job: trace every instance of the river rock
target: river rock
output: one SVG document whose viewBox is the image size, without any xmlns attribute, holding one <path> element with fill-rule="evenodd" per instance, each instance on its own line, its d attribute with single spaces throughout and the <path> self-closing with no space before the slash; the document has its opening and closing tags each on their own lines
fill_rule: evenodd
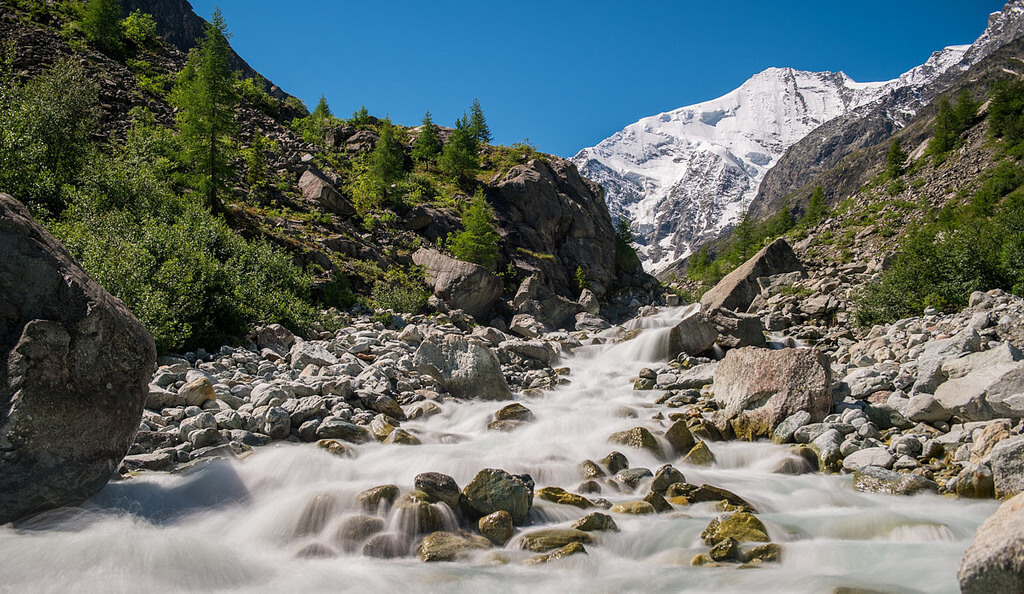
<svg viewBox="0 0 1024 594">
<path fill-rule="evenodd" d="M 535 497 L 558 504 L 573 506 L 582 509 L 587 509 L 593 507 L 592 503 L 582 496 L 568 492 L 561 488 L 555 487 L 546 487 L 537 491 Z"/>
<path fill-rule="evenodd" d="M 389 510 L 397 498 L 399 493 L 398 487 L 394 485 L 382 485 L 365 490 L 358 495 L 357 499 L 363 509 L 368 512 L 373 513 L 381 510 L 385 511 Z"/>
<path fill-rule="evenodd" d="M 674 359 L 681 353 L 692 355 L 699 355 L 710 349 L 714 344 L 718 336 L 718 331 L 716 327 L 703 318 L 695 307 L 692 313 L 672 327 L 669 333 L 669 348 L 668 359 Z"/>
<path fill-rule="evenodd" d="M 990 594 L 998 592 L 1024 592 L 1024 493 L 1005 502 L 979 527 L 974 540 L 961 559 L 958 574 L 961 592 L 965 594 Z"/>
<path fill-rule="evenodd" d="M 796 431 L 811 422 L 811 413 L 805 410 L 801 410 L 794 413 L 783 420 L 772 432 L 771 438 L 774 443 L 783 444 L 793 441 Z"/>
<path fill-rule="evenodd" d="M 456 533 L 439 531 L 427 535 L 420 543 L 417 549 L 417 555 L 422 562 L 450 562 L 465 559 L 474 551 L 490 548 L 491 542 L 483 537 L 465 532 Z"/>
<path fill-rule="evenodd" d="M 821 421 L 828 413 L 832 405 L 830 364 L 827 355 L 814 349 L 793 349 L 771 350 L 748 347 L 729 351 L 715 370 L 715 400 L 721 408 L 723 417 L 731 423 L 738 438 L 751 440 L 770 435 L 773 429 L 789 416 L 801 411 L 810 413 L 812 422 Z"/>
<path fill-rule="evenodd" d="M 854 473 L 854 486 L 858 491 L 900 495 L 911 495 L 921 492 L 938 492 L 938 486 L 932 481 L 918 475 L 907 473 L 902 473 L 875 466 L 865 466 Z"/>
<path fill-rule="evenodd" d="M 884 447 L 874 447 L 872 448 L 866 448 L 855 452 L 846 457 L 842 463 L 843 469 L 849 472 L 857 471 L 866 466 L 875 466 L 887 469 L 891 469 L 895 460 L 891 453 Z"/>
<path fill-rule="evenodd" d="M 58 241 L 32 219 L 25 207 L 6 194 L 0 194 L 0 325 L 0 445 L 0 524 L 43 510 L 80 503 L 100 490 L 116 471 L 138 430 L 156 359 L 154 341 L 122 302 L 109 294 L 89 276 Z"/>
<path fill-rule="evenodd" d="M 1016 436 L 999 442 L 992 450 L 987 461 L 992 471 L 996 497 L 1002 498 L 1016 495 L 1024 491 L 1024 436 Z"/>
<path fill-rule="evenodd" d="M 687 426 L 684 421 L 677 421 L 665 432 L 665 437 L 676 455 L 684 455 L 690 451 L 696 443 L 696 440 Z"/>
<path fill-rule="evenodd" d="M 701 298 L 701 310 L 706 312 L 721 308 L 745 312 L 762 290 L 756 279 L 760 277 L 767 277 L 786 272 L 803 271 L 803 267 L 790 246 L 784 239 L 777 239 L 725 277 Z"/>
<path fill-rule="evenodd" d="M 980 337 L 975 329 L 967 328 L 954 336 L 946 339 L 935 340 L 927 343 L 918 359 L 917 379 L 913 387 L 913 392 L 919 392 L 934 393 L 935 389 L 948 378 L 942 371 L 942 366 L 950 360 L 978 351 L 981 345 Z"/>
<path fill-rule="evenodd" d="M 478 524 L 478 529 L 482 535 L 496 546 L 503 546 L 510 540 L 514 533 L 514 526 L 511 514 L 504 510 L 499 510 L 479 519 Z"/>
<path fill-rule="evenodd" d="M 586 532 L 574 529 L 549 528 L 551 529 L 543 529 L 524 534 L 519 538 L 519 548 L 537 552 L 543 552 L 562 547 L 570 543 L 578 543 L 589 544 L 595 539 Z"/>
<path fill-rule="evenodd" d="M 415 352 L 413 363 L 417 370 L 432 377 L 452 396 L 469 399 L 496 400 L 510 399 L 512 395 L 502 372 L 500 364 L 495 354 L 489 349 L 458 335 L 448 335 L 438 340 L 428 339 L 423 341 Z"/>
<path fill-rule="evenodd" d="M 374 516 L 360 514 L 345 518 L 338 527 L 333 538 L 345 551 L 355 551 L 357 545 L 362 543 L 370 537 L 384 530 L 385 524 L 384 519 Z"/>
<path fill-rule="evenodd" d="M 587 552 L 583 544 L 576 542 L 572 542 L 547 554 L 532 557 L 524 563 L 530 565 L 544 564 L 574 555 L 586 555 Z"/>
<path fill-rule="evenodd" d="M 611 507 L 610 511 L 621 514 L 636 515 L 656 514 L 656 510 L 652 504 L 646 501 L 629 501 L 617 504 Z"/>
<path fill-rule="evenodd" d="M 593 512 L 573 522 L 571 527 L 577 530 L 588 532 L 593 531 L 620 531 L 613 518 L 606 514 L 598 512 Z"/>
<path fill-rule="evenodd" d="M 664 465 L 655 473 L 651 488 L 652 492 L 665 493 L 669 486 L 676 483 L 686 483 L 685 476 L 671 465 Z"/>
<path fill-rule="evenodd" d="M 992 499 L 995 495 L 995 489 L 993 473 L 987 465 L 975 463 L 967 463 L 957 476 L 955 490 L 958 497 L 982 499 Z"/>
<path fill-rule="evenodd" d="M 479 518 L 501 510 L 507 511 L 511 516 L 515 525 L 522 525 L 525 521 L 532 502 L 532 486 L 527 484 L 523 478 L 512 475 L 500 469 L 483 469 L 463 489 L 463 506 L 474 517 Z"/>
<path fill-rule="evenodd" d="M 454 510 L 458 504 L 461 492 L 460 488 L 453 478 L 445 474 L 434 472 L 418 474 L 414 479 L 414 485 L 416 489 L 424 493 L 428 502 L 443 502 Z"/>
<path fill-rule="evenodd" d="M 739 542 L 770 542 L 767 530 L 762 522 L 751 513 L 740 511 L 714 518 L 700 535 L 706 545 L 713 545 L 728 538 L 732 538 Z"/>
<path fill-rule="evenodd" d="M 412 255 L 415 264 L 425 268 L 427 282 L 432 288 L 436 296 L 442 300 L 449 309 L 461 309 L 480 322 L 489 320 L 503 287 L 501 280 L 490 271 L 479 265 L 454 259 L 430 248 L 421 248 Z"/>
<path fill-rule="evenodd" d="M 654 436 L 649 430 L 643 427 L 635 427 L 629 430 L 615 433 L 609 436 L 609 442 L 634 448 L 648 451 L 660 459 L 664 459 L 665 454 L 660 442 Z"/>
</svg>

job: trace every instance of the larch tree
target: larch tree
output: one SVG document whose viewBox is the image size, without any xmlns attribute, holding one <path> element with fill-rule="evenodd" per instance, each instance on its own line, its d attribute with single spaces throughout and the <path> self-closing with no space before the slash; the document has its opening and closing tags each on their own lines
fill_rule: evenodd
<svg viewBox="0 0 1024 594">
<path fill-rule="evenodd" d="M 221 211 L 223 207 L 220 198 L 221 192 L 227 189 L 227 182 L 232 173 L 230 162 L 237 125 L 234 118 L 238 99 L 235 89 L 236 77 L 229 65 L 230 47 L 228 43 L 229 34 L 219 7 L 214 13 L 198 46 L 190 51 L 186 65 L 176 79 L 169 101 L 178 109 L 177 120 L 182 148 L 181 155 L 184 163 L 194 177 L 194 185 L 206 198 L 207 205 L 213 212 Z"/>
<path fill-rule="evenodd" d="M 427 111 L 422 121 L 422 125 L 416 140 L 412 153 L 412 157 L 418 161 L 425 163 L 429 170 L 429 165 L 431 161 L 435 160 L 441 151 L 441 144 L 436 126 L 433 122 L 430 112 Z"/>
<path fill-rule="evenodd" d="M 478 145 L 489 144 L 492 139 L 491 133 L 485 119 L 480 103 L 478 99 L 474 99 L 473 103 L 470 110 L 469 121 L 469 128 Z"/>
</svg>

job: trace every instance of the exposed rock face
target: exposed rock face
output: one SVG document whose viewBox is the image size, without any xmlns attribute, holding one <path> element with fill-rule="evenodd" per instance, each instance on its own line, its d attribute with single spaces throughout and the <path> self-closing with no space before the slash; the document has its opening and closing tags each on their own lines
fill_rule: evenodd
<svg viewBox="0 0 1024 594">
<path fill-rule="evenodd" d="M 571 162 L 553 157 L 550 163 L 536 160 L 514 167 L 493 188 L 496 194 L 493 204 L 507 245 L 522 248 L 506 256 L 521 268 L 538 271 L 543 281 L 552 291 L 563 296 L 571 294 L 575 288 L 574 274 L 577 266 L 581 268 L 597 297 L 603 296 L 615 280 L 615 256 L 614 231 L 601 188 L 581 177 Z"/>
<path fill-rule="evenodd" d="M 1024 493 L 1007 501 L 979 527 L 974 541 L 961 559 L 958 575 L 961 591 L 965 594 L 987 594 L 997 592 L 1024 592 Z"/>
<path fill-rule="evenodd" d="M 494 310 L 494 306 L 502 291 L 502 282 L 492 273 L 482 266 L 452 258 L 431 249 L 421 248 L 412 255 L 414 263 L 426 269 L 427 281 L 433 288 L 434 294 L 439 298 L 451 309 L 461 309 L 481 322 L 487 321 Z"/>
<path fill-rule="evenodd" d="M 731 423 L 738 437 L 748 439 L 768 436 L 775 427 L 792 414 L 802 411 L 810 412 L 812 422 L 821 421 L 828 413 L 832 404 L 830 363 L 826 355 L 814 349 L 793 349 L 771 350 L 748 347 L 729 351 L 716 369 L 714 375 L 715 399 L 722 408 L 721 414 Z"/>
<path fill-rule="evenodd" d="M 761 287 L 756 280 L 761 277 L 768 277 L 778 274 L 803 270 L 803 266 L 787 242 L 780 238 L 764 248 L 743 264 L 724 278 L 701 298 L 701 311 L 708 312 L 721 308 L 742 312 L 746 312 L 754 300 L 761 292 Z"/>
<path fill-rule="evenodd" d="M 435 378 L 447 392 L 453 396 L 461 398 L 492 400 L 510 399 L 511 394 L 502 372 L 499 361 L 494 353 L 486 348 L 461 336 L 448 335 L 439 341 L 425 340 L 416 351 L 414 358 L 414 364 L 418 370 Z"/>
<path fill-rule="evenodd" d="M 0 524 L 35 512 L 81 502 L 102 488 L 118 467 L 138 429 L 155 361 L 155 346 L 152 338 L 122 303 L 105 291 L 83 271 L 61 244 L 33 220 L 23 206 L 8 195 L 0 194 L 0 353 L 4 361 L 0 373 Z"/>
</svg>

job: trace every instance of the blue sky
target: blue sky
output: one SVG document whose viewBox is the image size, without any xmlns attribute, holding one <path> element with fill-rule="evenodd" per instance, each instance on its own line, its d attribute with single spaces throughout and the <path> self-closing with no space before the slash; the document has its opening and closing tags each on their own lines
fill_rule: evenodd
<svg viewBox="0 0 1024 594">
<path fill-rule="evenodd" d="M 255 69 L 312 107 L 323 92 L 336 115 L 345 118 L 364 103 L 373 115 L 389 115 L 397 124 L 416 125 L 429 108 L 437 124 L 450 125 L 479 97 L 496 143 L 510 144 L 527 138 L 542 151 L 567 156 L 594 144 L 639 118 L 721 96 L 766 67 L 789 66 L 800 69 L 843 71 L 859 82 L 890 79 L 921 63 L 943 46 L 970 43 L 985 29 L 988 13 L 1001 9 L 1003 0 L 862 0 L 858 2 L 654 0 L 516 1 L 307 0 L 299 3 L 276 0 L 190 0 L 197 13 L 208 18 L 219 4 L 233 35 L 232 45 Z"/>
</svg>

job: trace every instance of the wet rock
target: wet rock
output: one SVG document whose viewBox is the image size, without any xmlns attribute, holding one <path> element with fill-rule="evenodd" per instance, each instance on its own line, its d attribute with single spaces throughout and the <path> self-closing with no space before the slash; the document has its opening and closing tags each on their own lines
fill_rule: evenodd
<svg viewBox="0 0 1024 594">
<path fill-rule="evenodd" d="M 767 530 L 762 522 L 753 514 L 741 511 L 725 516 L 720 516 L 713 519 L 700 535 L 706 545 L 714 545 L 728 538 L 732 538 L 740 542 L 770 542 Z"/>
<path fill-rule="evenodd" d="M 665 437 L 676 455 L 683 455 L 689 452 L 696 443 L 696 440 L 687 426 L 684 421 L 677 421 L 665 432 Z"/>
<path fill-rule="evenodd" d="M 566 529 L 552 528 L 534 531 L 522 535 L 519 540 L 519 548 L 537 552 L 544 552 L 559 548 L 571 543 L 591 544 L 595 539 L 586 532 L 574 529 Z"/>
<path fill-rule="evenodd" d="M 675 483 L 686 483 L 685 476 L 671 465 L 663 465 L 655 474 L 651 487 L 651 491 L 663 494 L 667 491 L 668 487 Z"/>
<path fill-rule="evenodd" d="M 355 515 L 344 519 L 335 532 L 334 539 L 344 550 L 350 552 L 356 550 L 357 546 L 372 536 L 383 531 L 385 523 L 382 518 L 366 515 Z"/>
<path fill-rule="evenodd" d="M 514 403 L 503 407 L 494 414 L 495 421 L 509 421 L 530 422 L 536 419 L 531 410 L 519 403 Z"/>
<path fill-rule="evenodd" d="M 384 444 L 411 445 L 421 445 L 421 440 L 404 429 L 397 428 L 390 432 L 383 441 Z"/>
<path fill-rule="evenodd" d="M 408 546 L 405 540 L 401 535 L 389 533 L 376 534 L 368 540 L 363 547 L 362 552 L 364 556 L 385 559 L 390 559 L 404 556 L 408 550 Z"/>
<path fill-rule="evenodd" d="M 476 518 L 483 517 L 500 510 L 506 511 L 512 516 L 514 525 L 522 525 L 525 521 L 532 501 L 532 487 L 522 479 L 499 469 L 484 469 L 479 472 L 470 483 L 463 488 L 463 506 Z"/>
<path fill-rule="evenodd" d="M 651 503 L 644 501 L 630 501 L 628 502 L 624 502 L 614 505 L 609 510 L 616 513 L 631 515 L 643 515 L 656 513 L 656 510 Z"/>
<path fill-rule="evenodd" d="M 395 522 L 405 534 L 426 534 L 438 531 L 448 531 L 457 528 L 457 523 L 451 510 L 442 504 L 429 502 L 419 491 L 405 494 L 396 501 L 394 507 Z"/>
<path fill-rule="evenodd" d="M 741 560 L 741 552 L 739 542 L 734 538 L 730 537 L 726 537 L 713 545 L 708 554 L 711 559 L 716 562 L 729 562 Z"/>
<path fill-rule="evenodd" d="M 634 488 L 645 478 L 652 477 L 653 473 L 649 469 L 643 468 L 632 468 L 619 471 L 615 476 L 616 480 L 630 488 Z"/>
<path fill-rule="evenodd" d="M 441 473 L 432 472 L 418 474 L 414 479 L 414 487 L 425 495 L 427 501 L 431 503 L 442 502 L 454 509 L 458 504 L 461 492 L 460 488 L 452 477 Z"/>
<path fill-rule="evenodd" d="M 545 487 L 536 492 L 535 497 L 558 504 L 573 506 L 582 509 L 593 507 L 592 503 L 582 496 L 567 492 L 563 489 L 556 487 Z"/>
<path fill-rule="evenodd" d="M 774 543 L 771 543 L 757 546 L 743 553 L 743 562 L 747 563 L 758 562 L 776 562 L 780 560 L 782 551 L 782 547 Z"/>
<path fill-rule="evenodd" d="M 629 462 L 626 456 L 617 451 L 613 451 L 599 461 L 603 465 L 607 468 L 610 473 L 615 474 L 629 467 Z"/>
<path fill-rule="evenodd" d="M 357 499 L 363 509 L 368 512 L 375 513 L 381 510 L 385 512 L 390 509 L 399 494 L 399 490 L 397 486 L 393 485 L 382 485 L 365 490 L 358 495 Z"/>
<path fill-rule="evenodd" d="M 897 472 L 874 466 L 866 466 L 854 473 L 854 487 L 859 491 L 899 495 L 911 495 L 922 492 L 938 492 L 938 486 L 932 481 L 915 474 Z"/>
<path fill-rule="evenodd" d="M 294 558 L 305 559 L 327 559 L 336 557 L 335 552 L 330 548 L 320 543 L 310 543 L 295 553 Z"/>
<path fill-rule="evenodd" d="M 514 527 L 512 517 L 507 511 L 501 510 L 482 517 L 478 522 L 478 528 L 481 534 L 496 546 L 503 546 L 510 540 L 514 533 Z"/>
<path fill-rule="evenodd" d="M 715 401 L 722 407 L 721 415 L 731 423 L 738 438 L 750 440 L 768 436 L 786 418 L 800 411 L 810 412 L 812 423 L 822 420 L 832 407 L 830 363 L 827 356 L 813 349 L 795 349 L 771 350 L 751 348 L 730 350 L 715 370 Z"/>
<path fill-rule="evenodd" d="M 353 449 L 349 446 L 339 441 L 331 439 L 322 439 L 317 441 L 316 446 L 334 455 L 341 457 L 353 457 L 355 454 Z"/>
<path fill-rule="evenodd" d="M 592 512 L 574 522 L 571 527 L 577 530 L 588 532 L 593 531 L 618 531 L 619 529 L 613 518 L 606 514 L 598 512 Z"/>
<path fill-rule="evenodd" d="M 306 502 L 294 529 L 294 537 L 299 537 L 319 534 L 334 515 L 340 504 L 337 496 L 332 493 L 322 493 L 314 496 Z"/>
<path fill-rule="evenodd" d="M 609 438 L 609 442 L 634 448 L 646 450 L 660 459 L 665 457 L 664 451 L 660 443 L 649 430 L 643 427 L 636 427 L 632 429 L 612 434 Z"/>
<path fill-rule="evenodd" d="M 586 460 L 581 464 L 580 469 L 583 478 L 591 479 L 604 477 L 607 474 L 602 470 L 598 464 L 590 460 Z"/>
<path fill-rule="evenodd" d="M 32 219 L 25 207 L 11 197 L 0 192 L 0 324 L 0 463 L 0 524 L 37 512 L 82 502 L 100 490 L 117 470 L 138 429 L 156 360 L 154 341 L 122 302 L 103 290 L 50 234 Z"/>
<path fill-rule="evenodd" d="M 317 428 L 316 432 L 316 436 L 321 439 L 328 440 L 341 439 L 350 443 L 361 444 L 373 441 L 373 436 L 366 428 L 343 420 L 332 416 L 324 419 Z"/>
<path fill-rule="evenodd" d="M 744 499 L 738 495 L 728 490 L 703 483 L 703 485 L 689 490 L 685 495 L 691 503 L 711 502 L 724 501 L 731 505 L 743 508 L 750 513 L 754 513 L 754 508 Z"/>
<path fill-rule="evenodd" d="M 704 441 L 700 441 L 682 458 L 681 463 L 697 466 L 710 466 L 716 461 L 713 454 Z"/>
<path fill-rule="evenodd" d="M 651 504 L 657 513 L 662 513 L 669 512 L 673 510 L 672 506 L 667 502 L 664 496 L 660 493 L 653 491 L 644 496 L 643 501 Z"/>
<path fill-rule="evenodd" d="M 449 562 L 461 560 L 469 557 L 472 552 L 490 548 L 491 542 L 485 538 L 465 532 L 458 533 L 446 532 L 434 532 L 424 537 L 417 549 L 417 555 L 422 562 Z"/>
<path fill-rule="evenodd" d="M 496 356 L 492 351 L 461 336 L 455 335 L 447 335 L 437 342 L 429 339 L 421 343 L 415 354 L 413 363 L 417 370 L 432 377 L 452 396 L 469 399 L 500 400 L 511 398 L 511 394 Z"/>
<path fill-rule="evenodd" d="M 581 554 L 586 555 L 587 551 L 583 545 L 577 542 L 572 542 L 548 554 L 532 557 L 524 563 L 531 565 L 544 564 L 571 556 Z"/>
<path fill-rule="evenodd" d="M 958 574 L 961 591 L 965 594 L 988 594 L 998 592 L 1024 592 L 1024 495 L 1017 495 L 1002 504 L 997 511 L 980 526 L 974 540 L 961 559 Z"/>
</svg>

